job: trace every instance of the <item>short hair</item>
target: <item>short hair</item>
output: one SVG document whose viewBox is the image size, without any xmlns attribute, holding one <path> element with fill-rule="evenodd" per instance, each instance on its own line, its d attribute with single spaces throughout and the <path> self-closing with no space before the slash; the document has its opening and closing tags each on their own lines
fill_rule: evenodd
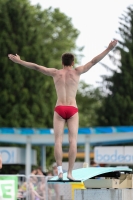
<svg viewBox="0 0 133 200">
<path fill-rule="evenodd" d="M 62 56 L 62 64 L 65 66 L 71 66 L 73 61 L 74 61 L 74 55 L 70 53 L 64 53 Z"/>
</svg>

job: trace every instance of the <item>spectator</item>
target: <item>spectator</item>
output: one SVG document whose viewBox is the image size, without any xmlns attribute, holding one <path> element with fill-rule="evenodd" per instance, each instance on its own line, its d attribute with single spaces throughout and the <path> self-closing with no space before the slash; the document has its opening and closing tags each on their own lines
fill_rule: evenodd
<svg viewBox="0 0 133 200">
<path fill-rule="evenodd" d="M 53 172 L 52 171 L 48 171 L 47 174 L 47 176 L 52 177 L 53 176 Z"/>
<path fill-rule="evenodd" d="M 39 181 L 37 175 L 39 176 L 38 173 L 41 175 L 42 175 L 42 172 L 37 169 L 33 169 L 30 175 L 30 176 L 29 180 L 24 182 L 19 188 L 18 193 L 18 198 L 30 198 L 30 200 L 39 200 L 44 199 L 44 196 L 39 195 L 38 192 L 38 185 Z"/>
<path fill-rule="evenodd" d="M 2 167 L 2 155 L 0 153 L 0 170 Z"/>
<path fill-rule="evenodd" d="M 46 176 L 47 175 L 46 172 L 43 171 L 41 167 L 38 167 L 37 170 L 37 175 L 41 175 Z"/>
<path fill-rule="evenodd" d="M 90 163 L 91 167 L 100 167 L 99 164 L 98 164 L 93 160 L 92 159 Z"/>
<path fill-rule="evenodd" d="M 60 196 L 59 198 L 59 185 L 58 184 L 54 184 L 54 188 L 56 196 L 56 200 L 59 200 Z M 58 171 L 57 164 L 55 162 L 52 166 L 53 170 L 53 174 L 54 176 L 58 176 Z"/>
<path fill-rule="evenodd" d="M 56 176 L 58 176 L 58 172 L 57 165 L 56 163 L 53 163 L 52 167 L 53 171 L 53 175 Z"/>
</svg>

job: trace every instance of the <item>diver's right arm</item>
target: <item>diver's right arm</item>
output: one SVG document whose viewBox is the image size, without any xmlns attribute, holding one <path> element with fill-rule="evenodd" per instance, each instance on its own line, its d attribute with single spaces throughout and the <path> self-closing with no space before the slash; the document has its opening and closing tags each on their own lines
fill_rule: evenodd
<svg viewBox="0 0 133 200">
<path fill-rule="evenodd" d="M 57 70 L 58 69 L 52 68 L 48 68 L 34 63 L 28 62 L 25 61 L 20 59 L 20 56 L 16 54 L 17 55 L 9 54 L 8 56 L 10 60 L 11 60 L 16 63 L 26 67 L 32 69 L 36 70 L 46 75 L 50 76 L 54 76 L 54 75 Z"/>
</svg>

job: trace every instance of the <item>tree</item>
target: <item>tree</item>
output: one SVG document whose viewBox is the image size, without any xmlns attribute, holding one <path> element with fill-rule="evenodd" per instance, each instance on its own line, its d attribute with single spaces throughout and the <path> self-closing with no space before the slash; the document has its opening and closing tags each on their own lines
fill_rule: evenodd
<svg viewBox="0 0 133 200">
<path fill-rule="evenodd" d="M 81 81 L 79 85 L 79 87 L 77 95 L 77 101 L 79 112 L 79 123 L 80 127 L 84 127 L 95 126 L 97 123 L 97 112 L 96 114 L 97 109 L 101 106 L 102 96 L 102 94 L 99 88 L 95 88 L 92 86 L 87 84 L 83 81 Z"/>
<path fill-rule="evenodd" d="M 119 44 L 114 51 L 114 53 L 113 58 L 110 54 L 110 58 L 114 60 L 118 67 L 118 71 L 114 71 L 112 76 L 108 77 L 105 76 L 104 81 L 107 82 L 108 88 L 108 93 L 106 97 L 104 99 L 101 107 L 99 108 L 98 113 L 98 121 L 99 125 L 104 126 L 130 125 L 132 125 L 133 123 L 133 5 L 132 5 L 127 8 L 127 9 L 125 13 L 120 17 L 120 20 L 119 33 L 121 37 L 118 44 Z M 116 60 L 116 56 L 121 58 Z"/>
<path fill-rule="evenodd" d="M 9 0 L 2 0 L 0 3 L 0 25 L 1 29 L 0 38 L 0 53 L 1 57 L 0 62 L 0 127 L 52 127 L 53 110 L 56 100 L 56 96 L 53 81 L 50 77 L 45 76 L 40 73 L 33 70 L 27 69 L 8 60 L 7 54 L 12 53 L 16 53 L 21 56 L 21 59 L 50 67 L 61 68 L 61 57 L 62 53 L 71 51 L 72 53 L 76 51 L 80 52 L 83 49 L 76 46 L 75 42 L 79 34 L 79 31 L 73 27 L 71 19 L 57 9 L 50 8 L 43 11 L 39 5 L 35 6 L 30 5 L 29 0 L 13 0 L 12 2 Z"/>
</svg>

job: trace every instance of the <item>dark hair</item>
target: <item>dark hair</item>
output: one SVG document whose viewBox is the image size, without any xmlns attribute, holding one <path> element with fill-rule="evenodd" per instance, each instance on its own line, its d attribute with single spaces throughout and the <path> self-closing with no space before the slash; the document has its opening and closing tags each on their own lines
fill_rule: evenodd
<svg viewBox="0 0 133 200">
<path fill-rule="evenodd" d="M 73 61 L 74 61 L 74 55 L 70 53 L 64 53 L 62 56 L 62 64 L 65 66 L 71 66 Z"/>
<path fill-rule="evenodd" d="M 90 163 L 92 165 L 96 164 L 94 160 L 91 160 Z"/>
</svg>

